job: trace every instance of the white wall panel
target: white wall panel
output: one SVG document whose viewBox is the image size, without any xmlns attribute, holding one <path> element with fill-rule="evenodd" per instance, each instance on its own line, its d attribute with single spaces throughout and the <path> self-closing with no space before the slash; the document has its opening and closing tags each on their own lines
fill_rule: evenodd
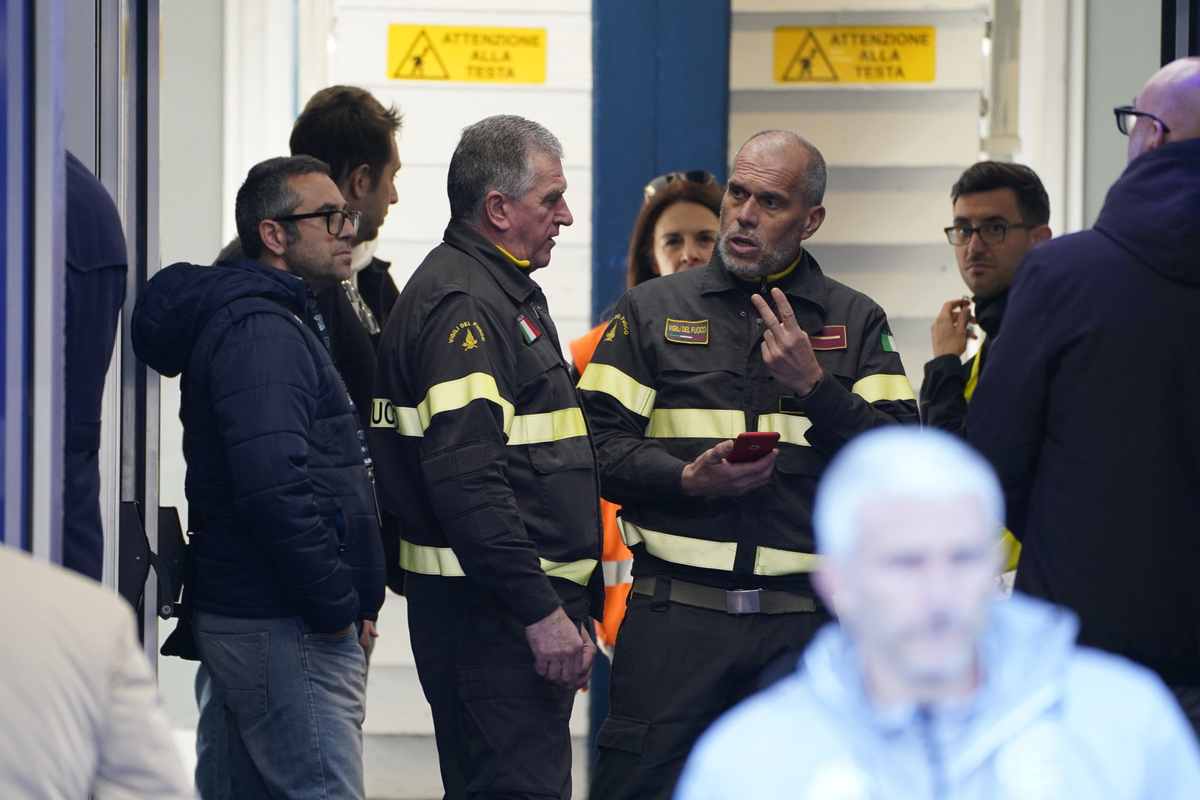
<svg viewBox="0 0 1200 800">
<path fill-rule="evenodd" d="M 820 148 L 829 165 L 871 165 L 940 166 L 968 164 L 978 156 L 979 94 L 975 89 L 963 91 L 896 92 L 885 90 L 862 92 L 807 92 L 743 91 L 731 97 L 730 162 L 738 146 L 757 131 L 773 127 L 791 129 L 801 133 Z"/>
</svg>

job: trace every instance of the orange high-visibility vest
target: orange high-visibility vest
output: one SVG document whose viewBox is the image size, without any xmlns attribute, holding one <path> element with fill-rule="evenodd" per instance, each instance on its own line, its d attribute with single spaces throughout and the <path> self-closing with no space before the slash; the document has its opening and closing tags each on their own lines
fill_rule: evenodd
<svg viewBox="0 0 1200 800">
<path fill-rule="evenodd" d="M 602 565 L 605 595 L 603 617 L 596 631 L 607 646 L 614 646 L 620 625 L 625 613 L 627 599 L 632 586 L 632 569 L 633 555 L 623 541 L 617 523 L 618 505 L 601 498 L 600 509 L 603 527 Z M 573 362 L 580 377 L 585 371 L 608 325 L 605 321 L 584 336 L 570 342 L 570 348 Z"/>
</svg>

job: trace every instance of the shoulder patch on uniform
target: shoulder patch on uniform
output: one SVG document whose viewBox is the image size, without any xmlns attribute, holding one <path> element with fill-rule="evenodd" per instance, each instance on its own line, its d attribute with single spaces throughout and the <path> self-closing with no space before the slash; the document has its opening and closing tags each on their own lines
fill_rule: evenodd
<svg viewBox="0 0 1200 800">
<path fill-rule="evenodd" d="M 619 332 L 624 336 L 629 336 L 629 326 L 627 320 L 623 315 L 618 313 L 612 319 L 603 337 L 603 341 L 608 342 L 613 342 Z"/>
<path fill-rule="evenodd" d="M 469 320 L 457 323 L 451 330 L 447 340 L 450 345 L 458 343 L 462 350 L 467 351 L 474 350 L 487 341 L 483 329 L 477 321 Z"/>
<path fill-rule="evenodd" d="M 881 347 L 883 351 L 893 353 L 897 352 L 894 338 L 890 332 L 885 332 L 881 334 Z"/>
<path fill-rule="evenodd" d="M 674 343 L 700 345 L 707 345 L 709 341 L 709 320 L 678 320 L 667 317 L 664 334 L 666 341 Z"/>
<path fill-rule="evenodd" d="M 847 325 L 826 325 L 818 332 L 809 338 L 814 351 L 845 350 L 848 346 Z"/>
</svg>

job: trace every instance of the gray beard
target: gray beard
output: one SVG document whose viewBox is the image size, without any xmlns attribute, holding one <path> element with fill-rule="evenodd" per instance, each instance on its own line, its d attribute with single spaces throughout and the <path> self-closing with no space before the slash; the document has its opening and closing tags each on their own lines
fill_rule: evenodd
<svg viewBox="0 0 1200 800">
<path fill-rule="evenodd" d="M 794 254 L 790 256 L 785 255 L 782 249 L 763 249 L 763 254 L 757 263 L 748 265 L 737 261 L 735 256 L 728 250 L 726 237 L 722 237 L 718 242 L 718 250 L 728 272 L 743 280 L 753 280 L 760 279 L 785 270 L 803 251 L 802 246 L 798 247 Z"/>
</svg>

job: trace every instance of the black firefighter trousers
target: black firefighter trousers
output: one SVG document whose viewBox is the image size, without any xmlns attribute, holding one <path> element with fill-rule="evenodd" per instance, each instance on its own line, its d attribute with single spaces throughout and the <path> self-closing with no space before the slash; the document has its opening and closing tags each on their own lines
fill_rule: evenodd
<svg viewBox="0 0 1200 800">
<path fill-rule="evenodd" d="M 767 673 L 787 673 L 820 626 L 831 620 L 827 612 L 735 615 L 631 593 L 616 645 L 611 674 L 610 711 L 598 734 L 598 758 L 588 800 L 669 800 L 691 749 L 705 729 L 721 714 L 762 687 Z"/>
<path fill-rule="evenodd" d="M 571 793 L 571 742 L 569 723 L 575 692 L 538 677 L 523 626 L 491 595 L 465 579 L 406 574 L 405 580 L 411 640 L 421 685 L 433 713 L 440 767 L 446 800 L 569 800 Z"/>
</svg>

